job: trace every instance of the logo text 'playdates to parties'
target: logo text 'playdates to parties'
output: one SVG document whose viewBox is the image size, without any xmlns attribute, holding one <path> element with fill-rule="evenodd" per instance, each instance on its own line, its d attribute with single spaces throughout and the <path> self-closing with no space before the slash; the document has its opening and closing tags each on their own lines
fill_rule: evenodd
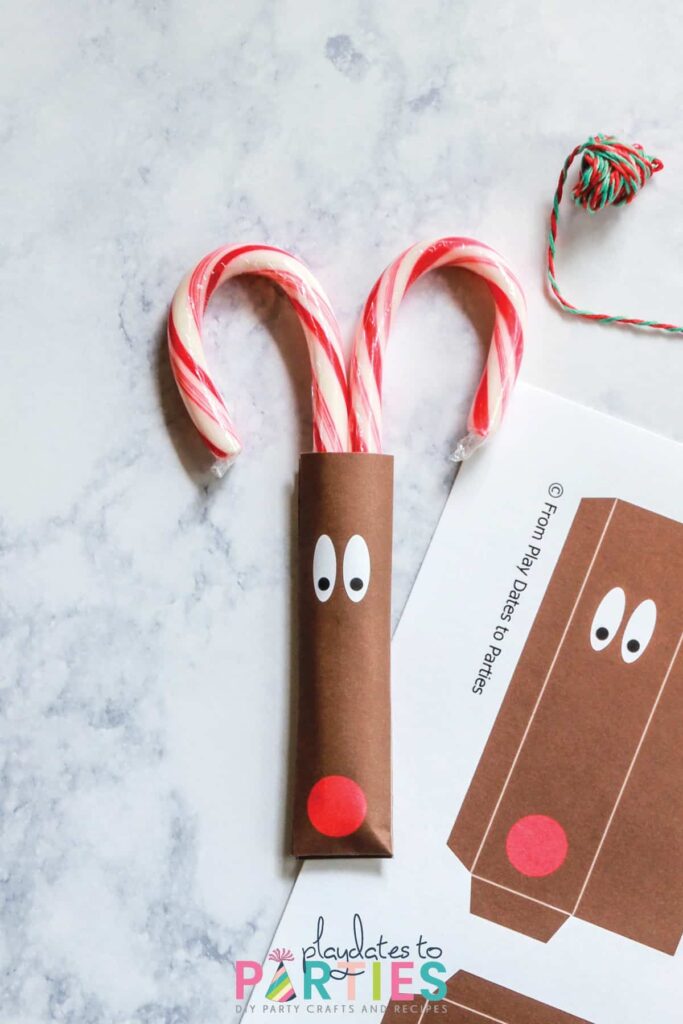
<svg viewBox="0 0 683 1024">
<path fill-rule="evenodd" d="M 447 970 L 441 961 L 443 949 L 420 934 L 410 942 L 396 942 L 381 934 L 368 940 L 361 915 L 355 914 L 352 919 L 350 940 L 343 942 L 330 941 L 325 934 L 325 919 L 319 916 L 311 942 L 300 947 L 299 959 L 289 948 L 276 948 L 271 951 L 265 966 L 255 961 L 241 960 L 236 963 L 235 995 L 238 1003 L 247 999 L 253 987 L 264 981 L 268 984 L 264 994 L 274 1010 L 298 1000 L 309 1002 L 331 1001 L 364 1004 L 362 1008 L 368 1012 L 384 1000 L 407 1001 L 419 995 L 431 1003 L 439 1002 L 446 994 L 445 975 Z M 248 1010 L 255 1009 L 253 1001 Z"/>
</svg>

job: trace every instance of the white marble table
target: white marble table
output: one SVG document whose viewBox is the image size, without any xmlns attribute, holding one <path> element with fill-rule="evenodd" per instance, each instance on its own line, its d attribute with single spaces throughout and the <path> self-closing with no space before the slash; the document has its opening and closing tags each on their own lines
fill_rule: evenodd
<svg viewBox="0 0 683 1024">
<path fill-rule="evenodd" d="M 668 165 L 632 208 L 595 217 L 569 216 L 560 251 L 560 278 L 579 303 L 683 322 L 683 160 L 679 5 L 517 3 L 504 6 L 427 0 L 419 7 L 399 0 L 236 2 L 29 0 L 4 11 L 1 51 L 0 288 L 2 297 L 1 460 L 2 826 L 0 844 L 2 891 L 0 1014 L 3 1024 L 217 1024 L 234 1019 L 231 963 L 264 955 L 296 870 L 284 852 L 290 668 L 292 488 L 297 456 L 310 431 L 306 360 L 293 314 L 267 285 L 234 284 L 214 300 L 208 320 L 208 347 L 249 447 L 227 479 L 215 483 L 170 379 L 163 339 L 167 303 L 180 276 L 198 257 L 222 242 L 261 240 L 293 249 L 315 269 L 334 301 L 348 342 L 362 299 L 386 262 L 414 240 L 449 232 L 475 235 L 506 252 L 525 284 L 531 309 L 526 379 L 680 439 L 683 341 L 569 322 L 547 301 L 542 278 L 546 213 L 565 152 L 591 132 L 609 130 L 643 142 Z M 395 615 L 400 613 L 454 476 L 445 454 L 462 427 L 491 320 L 486 295 L 463 276 L 446 275 L 415 287 L 394 333 L 386 379 L 386 447 L 397 455 Z"/>
</svg>

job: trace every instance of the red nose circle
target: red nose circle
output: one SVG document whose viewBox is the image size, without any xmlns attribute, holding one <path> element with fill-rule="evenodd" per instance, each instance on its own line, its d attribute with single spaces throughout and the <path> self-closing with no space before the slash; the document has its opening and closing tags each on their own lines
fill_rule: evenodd
<svg viewBox="0 0 683 1024">
<path fill-rule="evenodd" d="M 548 876 L 560 868 L 565 861 L 568 851 L 568 841 L 564 828 L 550 816 L 534 814 L 520 818 L 509 830 L 506 841 L 506 852 L 511 865 L 522 874 L 528 877 L 538 878 Z"/>
<path fill-rule="evenodd" d="M 361 787 L 350 778 L 339 775 L 330 775 L 322 778 L 315 783 L 310 792 L 307 803 L 307 812 L 312 825 L 321 834 L 334 838 L 350 835 L 358 829 L 364 820 L 367 810 L 367 800 Z"/>
</svg>

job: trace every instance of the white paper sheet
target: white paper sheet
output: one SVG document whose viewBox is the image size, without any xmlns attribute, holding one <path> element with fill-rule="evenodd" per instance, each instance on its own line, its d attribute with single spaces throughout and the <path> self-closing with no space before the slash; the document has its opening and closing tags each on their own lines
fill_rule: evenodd
<svg viewBox="0 0 683 1024">
<path fill-rule="evenodd" d="M 683 447 L 522 384 L 500 435 L 462 467 L 396 633 L 392 650 L 394 737 L 393 741 L 395 857 L 390 861 L 310 861 L 303 867 L 272 945 L 292 950 L 295 960 L 287 966 L 297 998 L 282 1007 L 265 998 L 276 964 L 268 962 L 245 1015 L 260 1017 L 276 1012 L 304 1013 L 333 1008 L 316 996 L 303 1000 L 302 951 L 314 942 L 319 916 L 324 918 L 323 947 L 354 947 L 353 914 L 362 917 L 365 946 L 376 946 L 382 934 L 388 947 L 408 945 L 419 990 L 417 939 L 439 949 L 448 977 L 460 968 L 597 1024 L 680 1024 L 683 983 L 682 953 L 672 956 L 572 917 L 547 944 L 470 914 L 470 875 L 446 844 L 582 497 L 615 497 L 676 520 L 683 518 Z M 476 676 L 519 562 L 549 501 L 554 507 L 538 545 L 542 552 L 534 564 L 483 693 L 473 693 Z M 373 1012 L 379 1018 L 390 997 L 390 958 L 381 960 L 382 998 L 372 1001 L 370 958 L 365 955 L 366 970 L 357 977 L 357 998 L 349 1002 L 346 981 L 330 981 L 327 988 L 337 1012 Z"/>
</svg>

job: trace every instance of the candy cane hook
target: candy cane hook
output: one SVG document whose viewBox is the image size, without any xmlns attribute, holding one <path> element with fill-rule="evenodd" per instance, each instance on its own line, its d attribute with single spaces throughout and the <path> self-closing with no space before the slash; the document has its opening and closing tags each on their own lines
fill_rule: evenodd
<svg viewBox="0 0 683 1024">
<path fill-rule="evenodd" d="M 174 296 L 168 321 L 168 342 L 172 372 L 187 410 L 204 442 L 217 459 L 216 470 L 221 474 L 240 453 L 242 445 L 224 400 L 208 368 L 202 342 L 202 322 L 207 305 L 214 291 L 227 279 L 244 274 L 255 274 L 269 279 L 282 288 L 295 309 L 306 338 L 312 371 L 313 449 L 317 452 L 342 452 L 348 450 L 348 423 L 346 378 L 338 324 L 322 287 L 303 263 L 282 249 L 263 245 L 242 245 L 221 248 L 209 254 L 183 279 Z"/>
<path fill-rule="evenodd" d="M 506 261 L 495 250 L 470 238 L 446 237 L 414 245 L 391 263 L 377 281 L 366 302 L 356 334 L 349 376 L 350 400 L 350 433 L 352 450 L 359 452 L 382 452 L 382 381 L 384 356 L 393 319 L 406 292 L 419 278 L 432 269 L 449 266 L 470 270 L 484 279 L 495 302 L 495 320 L 488 358 L 468 418 L 467 435 L 458 443 L 452 457 L 456 462 L 466 458 L 499 425 L 518 374 L 523 350 L 525 303 L 521 287 Z"/>
</svg>

